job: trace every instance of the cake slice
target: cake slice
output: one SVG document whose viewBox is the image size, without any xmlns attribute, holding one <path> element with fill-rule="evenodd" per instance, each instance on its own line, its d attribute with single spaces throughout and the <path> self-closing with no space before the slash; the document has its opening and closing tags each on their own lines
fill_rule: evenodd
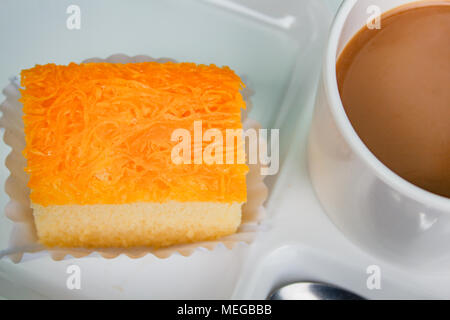
<svg viewBox="0 0 450 320">
<path fill-rule="evenodd" d="M 203 132 L 212 128 L 220 130 L 225 138 L 227 129 L 242 129 L 241 110 L 246 106 L 240 91 L 244 84 L 230 68 L 186 63 L 166 63 L 148 62 L 124 64 L 99 63 L 71 64 L 63 66 L 53 64 L 39 65 L 21 72 L 22 97 L 26 142 L 24 154 L 27 160 L 26 171 L 29 175 L 30 195 L 39 241 L 47 246 L 70 247 L 120 247 L 143 246 L 162 247 L 182 243 L 210 240 L 235 233 L 241 222 L 241 207 L 246 201 L 246 174 L 249 168 L 243 163 L 225 164 L 218 162 L 210 164 L 196 162 L 192 153 L 191 161 L 179 164 L 173 161 L 172 150 L 179 142 L 172 139 L 173 132 L 178 129 L 185 129 L 194 137 L 194 123 L 200 123 Z M 242 146 L 242 137 L 238 137 L 236 146 L 231 151 L 237 154 Z M 202 141 L 200 148 L 203 152 L 209 143 Z M 192 151 L 196 147 L 192 138 Z"/>
</svg>

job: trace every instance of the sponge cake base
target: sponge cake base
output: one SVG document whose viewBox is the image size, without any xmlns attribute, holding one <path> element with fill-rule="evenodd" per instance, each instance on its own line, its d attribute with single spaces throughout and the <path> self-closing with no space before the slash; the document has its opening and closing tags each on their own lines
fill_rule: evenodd
<svg viewBox="0 0 450 320">
<path fill-rule="evenodd" d="M 139 203 L 112 205 L 107 204 L 91 205 L 58 205 L 44 206 L 32 204 L 33 211 L 39 240 L 42 244 L 52 247 L 129 247 L 142 246 L 163 247 L 183 243 L 212 240 L 235 233 L 241 222 L 241 203 L 184 202 L 173 201 L 165 203 Z"/>
</svg>

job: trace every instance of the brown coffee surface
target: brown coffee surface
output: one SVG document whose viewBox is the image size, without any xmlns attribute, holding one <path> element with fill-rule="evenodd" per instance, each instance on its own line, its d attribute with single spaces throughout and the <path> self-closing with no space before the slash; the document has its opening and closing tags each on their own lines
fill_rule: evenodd
<svg viewBox="0 0 450 320">
<path fill-rule="evenodd" d="M 346 112 L 355 130 L 366 145 L 377 158 L 392 170 L 405 179 L 422 188 L 442 196 L 450 197 L 450 1 L 435 1 L 400 7 L 381 16 L 381 30 L 371 30 L 365 27 L 348 43 L 337 61 L 337 80 L 342 101 Z"/>
</svg>

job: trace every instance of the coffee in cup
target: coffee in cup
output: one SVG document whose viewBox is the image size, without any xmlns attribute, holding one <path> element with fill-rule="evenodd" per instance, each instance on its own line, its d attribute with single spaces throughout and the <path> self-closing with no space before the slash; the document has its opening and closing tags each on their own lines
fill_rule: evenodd
<svg viewBox="0 0 450 320">
<path fill-rule="evenodd" d="M 339 91 L 345 111 L 356 132 L 372 153 L 391 170 L 415 185 L 439 195 L 450 198 L 450 1 L 421 1 L 407 4 L 384 13 L 381 17 L 381 28 L 377 29 L 362 28 L 346 46 L 340 55 L 336 66 Z"/>
</svg>

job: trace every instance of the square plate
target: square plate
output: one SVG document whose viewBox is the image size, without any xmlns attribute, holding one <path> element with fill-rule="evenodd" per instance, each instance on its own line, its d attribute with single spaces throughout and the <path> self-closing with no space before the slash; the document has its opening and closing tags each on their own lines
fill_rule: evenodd
<svg viewBox="0 0 450 320">
<path fill-rule="evenodd" d="M 68 1 L 52 0 L 39 1 L 21 0 L 6 0 L 0 13 L 0 31 L 3 47 L 0 53 L 0 87 L 6 87 L 8 77 L 36 64 L 79 62 L 90 57 L 106 57 L 118 51 L 129 55 L 147 54 L 156 57 L 170 57 L 180 61 L 228 65 L 245 78 L 255 92 L 251 117 L 259 121 L 266 128 L 280 128 L 280 159 L 282 166 L 279 175 L 266 179 L 271 188 L 271 196 L 267 204 L 268 217 L 258 238 L 251 246 L 242 244 L 231 251 L 219 246 L 212 252 L 199 249 L 190 257 L 175 255 L 167 259 L 159 259 L 150 255 L 135 260 L 122 256 L 109 260 L 96 256 L 56 262 L 41 254 L 28 254 L 22 263 L 14 264 L 6 259 L 0 260 L 0 296 L 7 298 L 103 298 L 190 299 L 265 298 L 274 288 L 290 281 L 313 280 L 327 281 L 354 291 L 367 298 L 385 298 L 450 297 L 450 290 L 437 283 L 450 280 L 447 275 L 435 276 L 411 274 L 367 254 L 347 240 L 334 226 L 323 212 L 313 192 L 307 172 L 306 153 L 307 138 L 320 71 L 322 53 L 333 12 L 325 2 L 330 2 L 335 10 L 340 0 L 282 0 L 274 4 L 274 0 L 144 1 L 99 0 L 95 1 L 84 0 L 76 1 L 82 13 L 80 30 L 69 30 L 66 26 Z M 366 285 L 367 268 L 372 265 L 379 265 L 383 274 L 382 290 L 369 290 Z M 67 290 L 68 266 L 76 264 L 81 268 L 81 290 Z M 2 215 L 0 221 L 0 248 L 6 248 L 12 223 Z M 9 148 L 0 143 L 0 161 L 4 161 Z M 0 180 L 3 184 L 9 172 L 3 165 L 0 169 Z M 9 198 L 2 192 L 0 196 L 0 206 L 4 206 Z"/>
</svg>

